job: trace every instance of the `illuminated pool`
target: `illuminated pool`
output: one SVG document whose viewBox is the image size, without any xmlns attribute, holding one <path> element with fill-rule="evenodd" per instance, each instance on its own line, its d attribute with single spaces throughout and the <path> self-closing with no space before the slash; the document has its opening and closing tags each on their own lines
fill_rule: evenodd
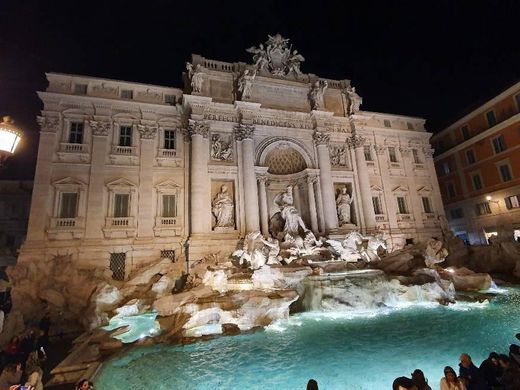
<svg viewBox="0 0 520 390">
<path fill-rule="evenodd" d="M 435 304 L 428 304 L 392 310 L 374 310 L 354 315 L 348 312 L 312 313 L 298 314 L 263 331 L 247 335 L 217 338 L 213 340 L 182 346 L 167 346 L 163 345 L 133 349 L 124 356 L 107 363 L 97 379 L 96 388 L 101 390 L 139 389 L 304 389 L 309 378 L 316 378 L 321 389 L 389 389 L 395 377 L 409 374 L 416 368 L 422 368 L 433 389 L 437 388 L 445 365 L 457 366 L 459 353 L 467 351 L 478 365 L 491 351 L 506 352 L 510 343 L 515 341 L 514 334 L 520 331 L 520 290 L 509 289 L 488 304 L 460 303 L 446 307 Z"/>
</svg>

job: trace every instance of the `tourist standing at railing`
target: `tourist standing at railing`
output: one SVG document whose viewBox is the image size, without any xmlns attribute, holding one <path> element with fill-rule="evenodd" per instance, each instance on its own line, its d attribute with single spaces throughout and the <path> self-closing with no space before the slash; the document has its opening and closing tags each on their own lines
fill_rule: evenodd
<svg viewBox="0 0 520 390">
<path fill-rule="evenodd" d="M 453 368 L 447 365 L 444 369 L 444 378 L 441 379 L 440 384 L 440 390 L 466 390 L 464 383 L 458 378 Z"/>
<path fill-rule="evenodd" d="M 488 388 L 486 383 L 479 370 L 473 363 L 469 354 L 463 353 L 460 357 L 459 372 L 459 376 L 464 382 L 468 390 L 487 390 Z"/>
<path fill-rule="evenodd" d="M 486 382 L 489 389 L 490 388 L 496 387 L 500 384 L 498 381 L 502 374 L 502 369 L 499 364 L 498 359 L 499 355 L 495 352 L 491 352 L 488 358 L 482 362 L 479 368 L 480 372 L 482 376 Z"/>
</svg>

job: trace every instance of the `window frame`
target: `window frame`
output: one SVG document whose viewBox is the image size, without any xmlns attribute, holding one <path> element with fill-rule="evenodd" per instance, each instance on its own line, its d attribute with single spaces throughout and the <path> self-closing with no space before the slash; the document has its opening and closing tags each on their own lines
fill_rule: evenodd
<svg viewBox="0 0 520 390">
<path fill-rule="evenodd" d="M 484 188 L 484 185 L 481 173 L 479 172 L 481 171 L 475 171 L 470 173 L 471 180 L 472 186 L 474 191 L 478 191 Z M 480 186 L 478 189 L 475 180 L 475 178 L 478 178 L 478 183 Z"/>
<path fill-rule="evenodd" d="M 450 181 L 451 182 L 447 182 L 445 186 L 446 186 L 446 191 L 447 197 L 451 199 L 451 198 L 455 198 L 457 196 L 457 192 L 454 183 Z M 452 194 L 449 189 L 452 188 L 453 190 L 453 194 Z"/>
<path fill-rule="evenodd" d="M 120 92 L 120 98 L 130 100 L 134 100 L 134 91 L 131 89 L 121 89 Z M 124 96 L 126 94 L 129 96 Z"/>
<path fill-rule="evenodd" d="M 503 134 L 500 134 L 490 139 L 491 144 L 494 155 L 499 154 L 507 150 L 508 148 L 504 138 Z M 497 150 L 494 145 L 498 145 L 501 150 L 497 151 Z M 495 144 L 495 141 L 499 140 L 501 141 L 496 144 Z"/>
<path fill-rule="evenodd" d="M 483 201 L 485 202 L 480 202 L 475 204 L 475 211 L 477 216 L 480 216 L 492 214 L 492 211 L 490 206 L 489 201 Z M 481 212 L 484 211 L 486 212 Z"/>
<path fill-rule="evenodd" d="M 497 121 L 496 114 L 493 108 L 485 113 L 485 117 L 489 127 L 490 128 L 494 127 L 498 122 Z M 492 114 L 493 120 L 494 121 L 490 121 L 489 113 L 490 114 Z M 494 123 L 491 123 L 492 122 Z"/>
<path fill-rule="evenodd" d="M 164 129 L 163 130 L 163 141 L 162 145 L 164 150 L 176 150 L 177 148 L 177 138 L 175 129 L 166 128 Z M 167 133 L 172 133 L 173 136 L 171 140 L 166 137 Z M 170 142 L 168 141 L 173 142 L 173 147 L 167 147 L 167 143 Z"/>
<path fill-rule="evenodd" d="M 385 214 L 382 206 L 381 197 L 380 195 L 372 195 L 372 203 L 375 215 L 383 215 Z M 380 211 L 379 213 L 376 211 Z M 377 203 L 377 208 L 376 206 Z"/>
<path fill-rule="evenodd" d="M 421 196 L 421 200 L 423 208 L 423 211 L 428 214 L 432 214 L 434 213 L 432 205 L 431 198 L 427 196 Z"/>
<path fill-rule="evenodd" d="M 131 197 L 129 192 L 115 192 L 113 196 L 114 197 L 113 204 L 112 217 L 115 218 L 129 218 L 130 216 L 130 211 Z M 118 199 L 126 199 L 126 210 L 120 209 L 122 210 L 119 210 Z"/>
<path fill-rule="evenodd" d="M 476 157 L 474 149 L 469 149 L 465 151 L 466 161 L 468 165 L 472 165 L 476 163 Z M 474 161 L 470 161 L 469 155 L 471 155 L 469 154 L 470 152 L 473 160 Z"/>
<path fill-rule="evenodd" d="M 68 143 L 71 144 L 84 144 L 85 138 L 85 125 L 84 121 L 72 120 L 69 121 L 68 132 Z M 72 142 L 74 141 L 72 138 L 73 134 L 77 135 L 80 134 L 81 139 L 81 142 Z M 80 126 L 81 130 L 81 133 L 78 133 L 77 128 L 75 127 Z M 74 129 L 74 134 L 73 132 Z"/>
<path fill-rule="evenodd" d="M 504 183 L 512 181 L 514 178 L 511 166 L 509 162 L 510 161 L 501 161 L 496 163 L 496 164 L 501 182 Z M 509 177 L 508 179 L 504 179 L 503 170 L 502 172 L 502 167 L 507 167 L 507 169 Z"/>
<path fill-rule="evenodd" d="M 74 83 L 74 87 L 73 90 L 74 94 L 81 95 L 87 95 L 88 93 L 88 83 Z"/>
<path fill-rule="evenodd" d="M 119 125 L 118 137 L 118 141 L 117 146 L 124 147 L 133 147 L 133 143 L 134 130 L 133 125 L 124 124 L 120 124 L 122 125 Z M 122 133 L 123 129 L 131 131 L 130 132 L 130 134 L 127 134 L 123 135 Z M 125 145 L 122 141 L 124 139 L 128 139 L 129 141 L 129 145 Z"/>
<path fill-rule="evenodd" d="M 401 194 L 403 195 L 398 195 L 396 196 L 397 208 L 399 214 L 410 214 L 410 210 L 409 212 L 406 196 L 407 195 Z M 400 199 L 402 199 L 403 209 L 401 209 Z"/>
<path fill-rule="evenodd" d="M 397 151 L 395 146 L 389 146 L 388 149 L 388 154 L 390 163 L 395 163 L 393 164 L 399 163 L 399 161 L 397 157 Z M 393 150 L 393 154 L 392 152 Z"/>
<path fill-rule="evenodd" d="M 465 141 L 470 139 L 471 137 L 470 129 L 468 124 L 466 124 L 460 127 L 461 131 L 462 139 Z"/>
</svg>

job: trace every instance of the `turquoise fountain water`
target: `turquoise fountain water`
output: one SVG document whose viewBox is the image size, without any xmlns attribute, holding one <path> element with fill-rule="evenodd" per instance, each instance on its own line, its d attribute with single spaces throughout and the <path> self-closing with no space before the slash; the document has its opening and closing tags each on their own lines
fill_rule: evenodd
<svg viewBox="0 0 520 390">
<path fill-rule="evenodd" d="M 97 379 L 96 388 L 101 390 L 144 389 L 305 389 L 308 378 L 315 378 L 322 389 L 384 390 L 390 388 L 394 378 L 404 375 L 408 376 L 416 368 L 422 368 L 433 389 L 438 388 L 444 365 L 457 366 L 459 353 L 466 352 L 472 355 L 478 365 L 490 351 L 506 352 L 509 344 L 515 341 L 514 334 L 520 331 L 520 290 L 508 289 L 488 303 L 458 303 L 447 307 L 435 304 L 421 304 L 400 308 L 371 310 L 366 312 L 310 312 L 291 316 L 288 320 L 274 324 L 267 329 L 253 334 L 219 338 L 184 346 L 159 345 L 133 349 L 125 355 L 107 363 Z"/>
</svg>

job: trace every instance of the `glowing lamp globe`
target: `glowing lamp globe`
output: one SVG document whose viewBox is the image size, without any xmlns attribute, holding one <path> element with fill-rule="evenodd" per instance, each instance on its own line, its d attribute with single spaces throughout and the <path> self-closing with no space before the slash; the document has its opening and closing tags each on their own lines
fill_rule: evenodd
<svg viewBox="0 0 520 390">
<path fill-rule="evenodd" d="M 15 126 L 13 120 L 8 116 L 4 116 L 0 125 L 0 164 L 3 164 L 4 161 L 14 153 L 18 144 L 21 139 L 21 131 Z"/>
</svg>

